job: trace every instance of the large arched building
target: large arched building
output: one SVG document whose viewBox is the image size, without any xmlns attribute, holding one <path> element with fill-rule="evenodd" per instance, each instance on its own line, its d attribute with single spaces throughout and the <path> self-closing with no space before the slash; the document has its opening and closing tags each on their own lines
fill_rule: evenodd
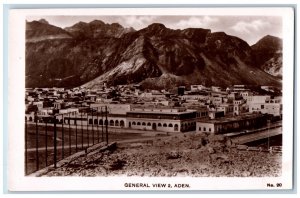
<svg viewBox="0 0 300 198">
<path fill-rule="evenodd" d="M 132 108 L 132 110 L 127 113 L 127 122 L 126 126 L 129 128 L 143 130 L 163 131 L 168 132 L 179 132 L 196 131 L 196 110 L 177 109 L 155 108 Z"/>
</svg>

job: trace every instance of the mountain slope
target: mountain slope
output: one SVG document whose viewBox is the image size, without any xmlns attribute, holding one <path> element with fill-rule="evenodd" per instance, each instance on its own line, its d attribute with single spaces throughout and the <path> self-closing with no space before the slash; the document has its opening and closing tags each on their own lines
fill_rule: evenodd
<svg viewBox="0 0 300 198">
<path fill-rule="evenodd" d="M 282 76 L 282 41 L 280 38 L 268 35 L 261 39 L 255 44 L 251 47 L 253 51 L 254 62 L 263 70 L 271 75 L 281 78 Z"/>
<path fill-rule="evenodd" d="M 58 39 L 69 39 L 73 37 L 66 31 L 60 28 L 49 24 L 45 19 L 42 19 L 38 21 L 26 22 L 26 42 L 36 42 L 45 40 Z"/>
<path fill-rule="evenodd" d="M 134 83 L 140 83 L 144 85 L 152 84 L 158 88 L 162 87 L 167 88 L 182 84 L 197 84 L 225 86 L 236 84 L 259 84 L 280 86 L 281 84 L 278 79 L 266 73 L 257 66 L 257 60 L 253 61 L 254 51 L 261 51 L 259 47 L 251 47 L 244 41 L 236 37 L 228 35 L 223 32 L 212 33 L 209 29 L 191 28 L 183 30 L 173 30 L 166 27 L 162 24 L 152 24 L 145 28 L 138 31 L 128 28 L 124 28 L 118 24 L 106 24 L 101 21 L 93 21 L 89 23 L 80 22 L 70 27 L 63 29 L 59 28 L 54 30 L 52 25 L 39 22 L 38 26 L 45 26 L 48 31 L 41 32 L 39 28 L 29 28 L 30 34 L 26 35 L 28 39 L 35 39 L 47 35 L 50 39 L 45 39 L 38 42 L 26 42 L 26 87 L 42 87 L 61 86 L 65 87 L 82 86 L 93 88 L 97 88 L 105 82 L 111 85 Z M 62 34 L 69 36 L 64 38 L 57 38 L 53 36 Z"/>
<path fill-rule="evenodd" d="M 119 24 L 118 23 L 106 24 L 102 21 L 98 20 L 94 20 L 94 21 L 87 23 L 83 22 L 79 22 L 70 27 L 66 27 L 65 30 L 75 37 L 88 38 L 95 38 L 112 37 L 119 38 L 126 33 L 134 31 L 136 31 L 132 28 L 124 28 Z"/>
</svg>

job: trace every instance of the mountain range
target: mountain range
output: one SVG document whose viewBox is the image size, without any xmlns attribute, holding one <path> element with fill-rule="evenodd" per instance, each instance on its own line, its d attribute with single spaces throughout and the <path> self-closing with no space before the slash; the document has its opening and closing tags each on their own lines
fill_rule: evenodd
<svg viewBox="0 0 300 198">
<path fill-rule="evenodd" d="M 42 19 L 38 21 L 26 22 L 26 87 L 72 87 L 81 86 L 89 88 L 97 88 L 105 82 L 110 85 L 138 83 L 147 88 L 171 88 L 178 85 L 202 84 L 208 86 L 214 85 L 223 87 L 237 84 L 281 86 L 282 72 L 282 42 L 280 38 L 268 35 L 262 38 L 253 46 L 249 46 L 247 42 L 237 37 L 228 35 L 224 32 L 212 32 L 208 29 L 196 28 L 179 29 L 175 30 L 166 27 L 162 24 L 156 23 L 137 31 L 132 28 L 125 28 L 117 23 L 107 24 L 99 20 L 95 20 L 89 23 L 79 22 L 63 29 L 50 24 L 46 20 Z"/>
</svg>

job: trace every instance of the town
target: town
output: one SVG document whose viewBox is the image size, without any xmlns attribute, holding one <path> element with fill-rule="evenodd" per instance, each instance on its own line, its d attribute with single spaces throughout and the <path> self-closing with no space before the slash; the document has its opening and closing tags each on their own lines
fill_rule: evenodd
<svg viewBox="0 0 300 198">
<path fill-rule="evenodd" d="M 214 86 L 208 87 L 201 85 L 181 86 L 177 87 L 172 90 L 154 90 L 144 89 L 137 85 L 128 85 L 108 86 L 103 82 L 103 86 L 97 89 L 90 89 L 82 87 L 69 89 L 63 88 L 27 88 L 25 100 L 26 107 L 25 114 L 25 121 L 29 123 L 35 121 L 39 123 L 49 122 L 53 122 L 53 115 L 58 123 L 73 125 L 86 125 L 101 126 L 106 125 L 110 128 L 114 128 L 149 131 L 158 131 L 171 133 L 190 132 L 204 132 L 220 134 L 245 131 L 260 128 L 265 126 L 271 122 L 279 122 L 282 118 L 282 102 L 281 91 L 271 86 L 258 86 L 236 85 L 225 88 Z M 106 116 L 103 112 L 107 112 Z"/>
</svg>

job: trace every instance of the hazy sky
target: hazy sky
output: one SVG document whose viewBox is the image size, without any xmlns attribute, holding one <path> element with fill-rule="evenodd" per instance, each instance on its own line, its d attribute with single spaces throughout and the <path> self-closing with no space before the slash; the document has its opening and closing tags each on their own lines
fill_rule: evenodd
<svg viewBox="0 0 300 198">
<path fill-rule="evenodd" d="M 118 23 L 125 27 L 132 27 L 137 30 L 144 28 L 153 23 L 163 23 L 166 27 L 174 29 L 197 28 L 202 28 L 211 29 L 212 32 L 223 31 L 228 34 L 239 37 L 246 41 L 250 45 L 254 44 L 261 38 L 266 35 L 273 35 L 282 38 L 282 21 L 281 17 L 275 16 L 174 16 L 144 15 L 135 16 L 137 15 L 119 16 L 105 16 L 100 16 L 37 16 L 27 17 L 27 21 L 37 20 L 44 18 L 51 24 L 62 28 L 71 26 L 80 21 L 89 22 L 96 19 L 101 20 L 106 23 Z"/>
</svg>

